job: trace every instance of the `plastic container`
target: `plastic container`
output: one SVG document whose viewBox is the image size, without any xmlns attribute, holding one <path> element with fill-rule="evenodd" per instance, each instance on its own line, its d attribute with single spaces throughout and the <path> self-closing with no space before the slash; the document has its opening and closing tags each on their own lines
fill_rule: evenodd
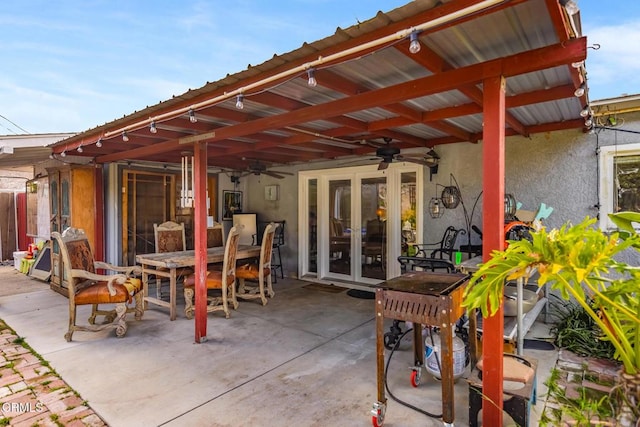
<svg viewBox="0 0 640 427">
<path fill-rule="evenodd" d="M 21 269 L 21 265 L 22 259 L 26 257 L 27 253 L 27 251 L 18 251 L 13 253 L 14 267 L 15 269 L 20 271 Z"/>
<path fill-rule="evenodd" d="M 442 363 L 441 359 L 440 350 L 441 342 L 439 333 L 433 333 L 433 342 L 430 334 L 428 332 L 425 341 L 425 367 L 427 371 L 437 379 L 441 379 L 441 375 L 439 367 L 439 362 Z M 463 375 L 466 367 L 466 351 L 464 341 L 455 335 L 455 330 L 453 330 L 453 376 L 455 381 Z"/>
</svg>

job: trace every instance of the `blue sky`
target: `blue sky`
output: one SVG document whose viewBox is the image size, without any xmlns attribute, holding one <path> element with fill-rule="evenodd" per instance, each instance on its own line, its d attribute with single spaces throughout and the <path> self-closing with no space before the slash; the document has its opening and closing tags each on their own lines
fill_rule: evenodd
<svg viewBox="0 0 640 427">
<path fill-rule="evenodd" d="M 380 10 L 387 11 L 406 4 L 408 0 L 234 0 L 230 1 L 114 0 L 3 0 L 0 15 L 0 117 L 0 134 L 30 133 L 79 132 L 98 126 L 203 85 L 270 59 L 275 54 L 283 54 L 310 42 L 332 35 L 338 26 L 344 28 L 369 19 Z M 633 0 L 606 2 L 595 0 L 577 0 L 581 11 L 583 32 L 588 38 L 588 45 L 600 44 L 600 50 L 588 49 L 587 68 L 590 90 L 589 96 L 592 100 L 640 93 L 640 2 Z"/>
</svg>

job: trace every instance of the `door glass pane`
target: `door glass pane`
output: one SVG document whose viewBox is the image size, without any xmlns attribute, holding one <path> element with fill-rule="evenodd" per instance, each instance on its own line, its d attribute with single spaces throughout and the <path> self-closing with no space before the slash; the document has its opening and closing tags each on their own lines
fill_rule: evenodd
<svg viewBox="0 0 640 427">
<path fill-rule="evenodd" d="M 362 250 L 362 267 L 361 276 L 367 278 L 378 279 L 382 280 L 386 278 L 387 240 L 386 231 L 387 215 L 386 208 L 387 210 L 386 200 L 387 190 L 386 177 L 361 179 L 361 210 L 360 214 L 361 220 Z"/>
<path fill-rule="evenodd" d="M 329 241 L 329 272 L 336 273 L 351 275 L 351 256 L 350 252 L 351 244 L 351 226 L 350 222 L 351 214 L 351 180 L 335 180 L 329 182 L 329 222 L 328 226 L 330 238 Z"/>
<path fill-rule="evenodd" d="M 402 173 L 401 178 L 401 228 L 402 244 L 401 248 L 402 254 L 411 256 L 415 255 L 415 250 L 411 243 L 416 243 L 416 172 Z"/>
<path fill-rule="evenodd" d="M 317 210 L 318 206 L 317 201 L 317 179 L 313 179 L 309 181 L 308 190 L 309 198 L 308 202 L 309 220 L 309 249 L 308 264 L 307 268 L 309 272 L 317 273 Z"/>
</svg>

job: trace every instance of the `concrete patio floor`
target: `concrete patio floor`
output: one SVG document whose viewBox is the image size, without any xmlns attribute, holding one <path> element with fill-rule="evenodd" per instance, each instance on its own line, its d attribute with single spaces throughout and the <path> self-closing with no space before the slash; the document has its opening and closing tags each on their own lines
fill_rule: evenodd
<svg viewBox="0 0 640 427">
<path fill-rule="evenodd" d="M 171 322 L 166 309 L 151 306 L 140 322 L 130 318 L 125 338 L 117 339 L 112 330 L 96 333 L 75 332 L 71 344 L 65 341 L 68 307 L 66 298 L 49 289 L 48 284 L 18 273 L 9 265 L 0 268 L 0 288 L 11 287 L 11 291 L 0 291 L 0 318 L 16 331 L 109 426 L 371 426 L 371 407 L 376 399 L 375 325 L 373 300 L 352 298 L 345 291 L 331 292 L 305 287 L 309 282 L 280 278 L 274 288 L 277 295 L 264 307 L 253 301 L 243 301 L 227 320 L 219 312 L 208 316 L 208 342 L 194 344 L 194 322 L 184 317 L 182 296 L 178 298 L 178 319 Z M 410 342 L 403 343 L 389 365 L 388 384 L 394 395 L 428 412 L 441 414 L 441 386 L 424 370 L 419 388 L 410 386 L 410 367 L 413 363 Z M 384 426 L 441 426 L 441 419 L 430 418 L 389 399 Z M 526 349 L 524 354 L 538 359 L 538 404 L 531 408 L 534 427 L 544 407 L 545 380 L 556 363 L 558 352 Z M 455 425 L 468 425 L 467 384 L 463 377 L 455 385 Z M 548 336 L 548 326 L 537 322 L 528 336 Z M 80 309 L 79 319 L 87 319 L 89 310 Z"/>
</svg>

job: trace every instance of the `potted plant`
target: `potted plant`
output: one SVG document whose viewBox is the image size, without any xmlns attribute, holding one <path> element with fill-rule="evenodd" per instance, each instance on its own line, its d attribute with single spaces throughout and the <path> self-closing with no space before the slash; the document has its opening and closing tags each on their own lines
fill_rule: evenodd
<svg viewBox="0 0 640 427">
<path fill-rule="evenodd" d="M 577 225 L 566 224 L 558 230 L 547 231 L 543 228 L 531 233 L 531 240 L 510 241 L 505 251 L 494 251 L 491 258 L 474 273 L 465 291 L 463 305 L 470 309 L 481 309 L 483 316 L 494 315 L 502 301 L 505 281 L 529 277 L 534 268 L 539 272 L 538 286 L 546 285 L 559 292 L 560 296 L 567 300 L 572 299 L 579 303 L 602 330 L 606 338 L 615 348 L 614 358 L 621 362 L 620 386 L 623 390 L 624 408 L 621 424 L 632 425 L 640 418 L 640 267 L 628 265 L 615 259 L 622 252 L 628 250 L 640 251 L 640 235 L 633 229 L 633 223 L 640 223 L 640 213 L 623 212 L 609 215 L 619 228 L 618 232 L 607 234 L 594 227 L 595 219 L 586 218 L 583 222 Z"/>
</svg>

